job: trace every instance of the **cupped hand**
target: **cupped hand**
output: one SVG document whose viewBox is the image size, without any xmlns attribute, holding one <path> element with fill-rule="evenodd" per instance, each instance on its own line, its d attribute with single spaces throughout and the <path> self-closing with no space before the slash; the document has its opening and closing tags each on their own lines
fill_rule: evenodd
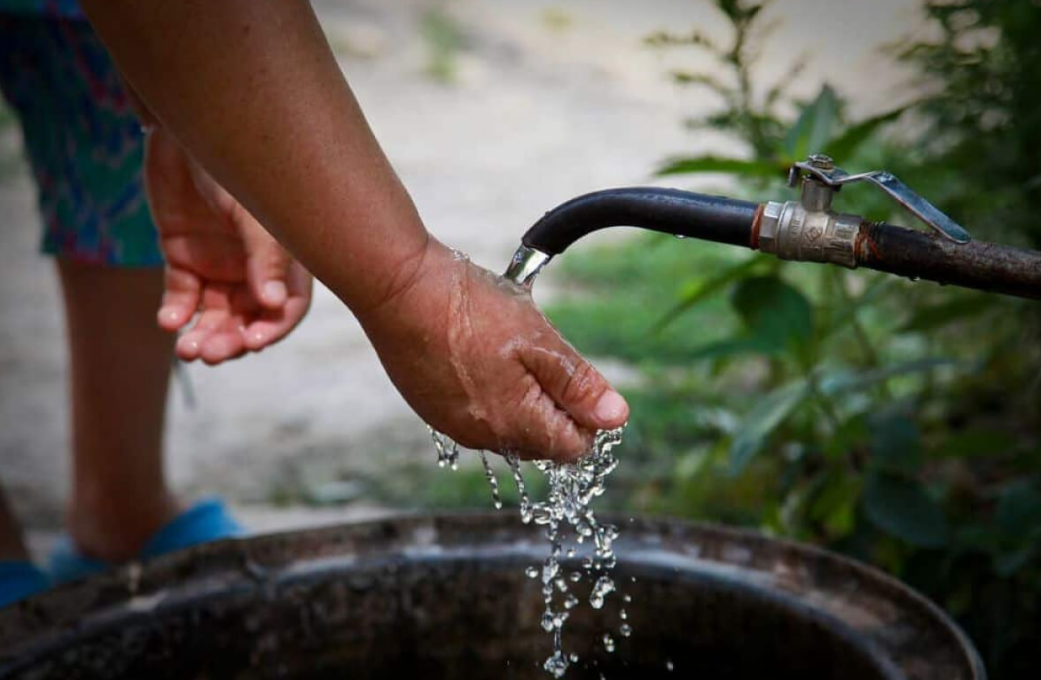
<svg viewBox="0 0 1041 680">
<path fill-rule="evenodd" d="M 158 316 L 159 326 L 169 331 L 185 330 L 175 346 L 179 358 L 189 361 L 199 358 L 212 365 L 267 347 L 281 340 L 301 321 L 311 304 L 312 276 L 230 195 L 183 151 L 169 133 L 157 126 L 147 134 L 144 173 L 149 202 L 166 262 L 165 290 Z"/>
<path fill-rule="evenodd" d="M 571 459 L 588 451 L 596 430 L 620 427 L 628 419 L 628 405 L 595 368 L 570 346 L 535 307 L 528 292 L 481 268 L 432 239 L 405 282 L 386 302 L 358 316 L 393 382 L 411 406 L 428 424 L 469 448 L 516 453 L 525 458 Z"/>
</svg>

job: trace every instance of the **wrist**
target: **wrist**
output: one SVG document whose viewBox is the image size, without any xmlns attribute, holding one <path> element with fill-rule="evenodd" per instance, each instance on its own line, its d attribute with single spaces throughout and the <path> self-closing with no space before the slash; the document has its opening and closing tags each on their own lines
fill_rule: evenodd
<svg viewBox="0 0 1041 680">
<path fill-rule="evenodd" d="M 427 233 L 422 242 L 381 267 L 379 276 L 373 278 L 367 291 L 355 301 L 347 303 L 363 326 L 375 322 L 380 318 L 399 317 L 402 311 L 410 307 L 413 300 L 431 286 L 436 277 L 436 273 L 445 269 L 447 263 L 453 256 L 452 251 Z"/>
</svg>

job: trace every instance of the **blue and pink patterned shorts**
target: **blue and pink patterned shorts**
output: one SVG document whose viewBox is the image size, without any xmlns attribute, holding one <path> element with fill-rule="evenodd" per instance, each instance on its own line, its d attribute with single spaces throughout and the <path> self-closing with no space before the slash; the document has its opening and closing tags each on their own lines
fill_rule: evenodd
<svg viewBox="0 0 1041 680">
<path fill-rule="evenodd" d="M 77 262 L 114 266 L 157 266 L 163 263 L 142 182 L 143 136 L 117 71 L 100 41 L 85 19 L 52 13 L 4 12 L 0 2 L 0 89 L 21 123 L 24 145 L 37 185 L 39 206 L 44 228 L 42 251 Z"/>
</svg>

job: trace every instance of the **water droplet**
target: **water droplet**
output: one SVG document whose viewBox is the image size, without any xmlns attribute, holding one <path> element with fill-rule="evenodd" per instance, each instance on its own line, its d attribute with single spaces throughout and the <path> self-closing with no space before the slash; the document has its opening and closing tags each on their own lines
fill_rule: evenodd
<svg viewBox="0 0 1041 680">
<path fill-rule="evenodd" d="M 558 651 L 545 661 L 543 668 L 555 678 L 562 678 L 566 673 L 569 664 L 568 660 L 564 657 L 563 653 Z"/>
<path fill-rule="evenodd" d="M 501 509 L 503 505 L 501 500 L 499 487 L 497 479 L 489 461 L 486 452 L 482 450 L 479 454 L 486 476 L 490 486 L 494 506 L 497 510 Z"/>
<path fill-rule="evenodd" d="M 552 613 L 548 611 L 544 612 L 541 620 L 541 624 L 543 629 L 548 632 L 552 632 L 555 628 L 555 622 L 554 617 Z"/>
<path fill-rule="evenodd" d="M 632 631 L 631 626 L 627 623 L 623 623 L 619 628 L 619 632 L 622 636 L 627 638 L 631 635 Z"/>
<path fill-rule="evenodd" d="M 525 573 L 527 577 L 534 579 L 538 578 L 540 572 L 538 568 L 534 566 L 530 566 L 526 568 Z"/>
<path fill-rule="evenodd" d="M 608 633 L 604 633 L 603 638 L 603 642 L 605 650 L 610 653 L 615 650 L 615 643 L 612 637 Z"/>
<path fill-rule="evenodd" d="M 671 659 L 666 661 L 666 669 L 671 672 L 674 670 L 674 665 Z"/>
<path fill-rule="evenodd" d="M 598 609 L 603 607 L 605 598 L 609 593 L 615 590 L 615 584 L 609 576 L 603 575 L 598 579 L 593 588 L 589 600 L 592 607 Z"/>
</svg>

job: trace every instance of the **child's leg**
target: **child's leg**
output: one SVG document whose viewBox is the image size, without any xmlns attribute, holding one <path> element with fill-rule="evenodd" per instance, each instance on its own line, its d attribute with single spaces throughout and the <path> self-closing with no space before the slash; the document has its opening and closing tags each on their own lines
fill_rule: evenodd
<svg viewBox="0 0 1041 680">
<path fill-rule="evenodd" d="M 20 527 L 12 512 L 2 488 L 0 488 L 0 562 L 9 560 L 20 561 L 28 559 L 28 553 L 25 545 Z"/>
<path fill-rule="evenodd" d="M 37 184 L 44 227 L 43 250 L 56 256 L 63 290 L 70 351 L 73 470 L 73 494 L 68 507 L 69 533 L 82 552 L 109 560 L 133 557 L 142 542 L 172 516 L 175 509 L 164 484 L 161 459 L 163 416 L 173 338 L 157 328 L 155 317 L 161 295 L 162 260 L 141 182 L 142 136 L 117 73 L 104 48 L 86 22 L 0 13 L 0 88 L 22 123 L 24 144 Z"/>
<path fill-rule="evenodd" d="M 155 317 L 162 291 L 162 270 L 153 268 L 117 268 L 79 264 L 59 259 L 58 266 L 64 297 L 71 365 L 71 395 L 73 470 L 73 487 L 67 513 L 68 529 L 75 544 L 84 554 L 110 561 L 128 560 L 139 552 L 144 542 L 179 511 L 166 485 L 162 457 L 164 416 L 174 337 L 158 328 Z"/>
</svg>

